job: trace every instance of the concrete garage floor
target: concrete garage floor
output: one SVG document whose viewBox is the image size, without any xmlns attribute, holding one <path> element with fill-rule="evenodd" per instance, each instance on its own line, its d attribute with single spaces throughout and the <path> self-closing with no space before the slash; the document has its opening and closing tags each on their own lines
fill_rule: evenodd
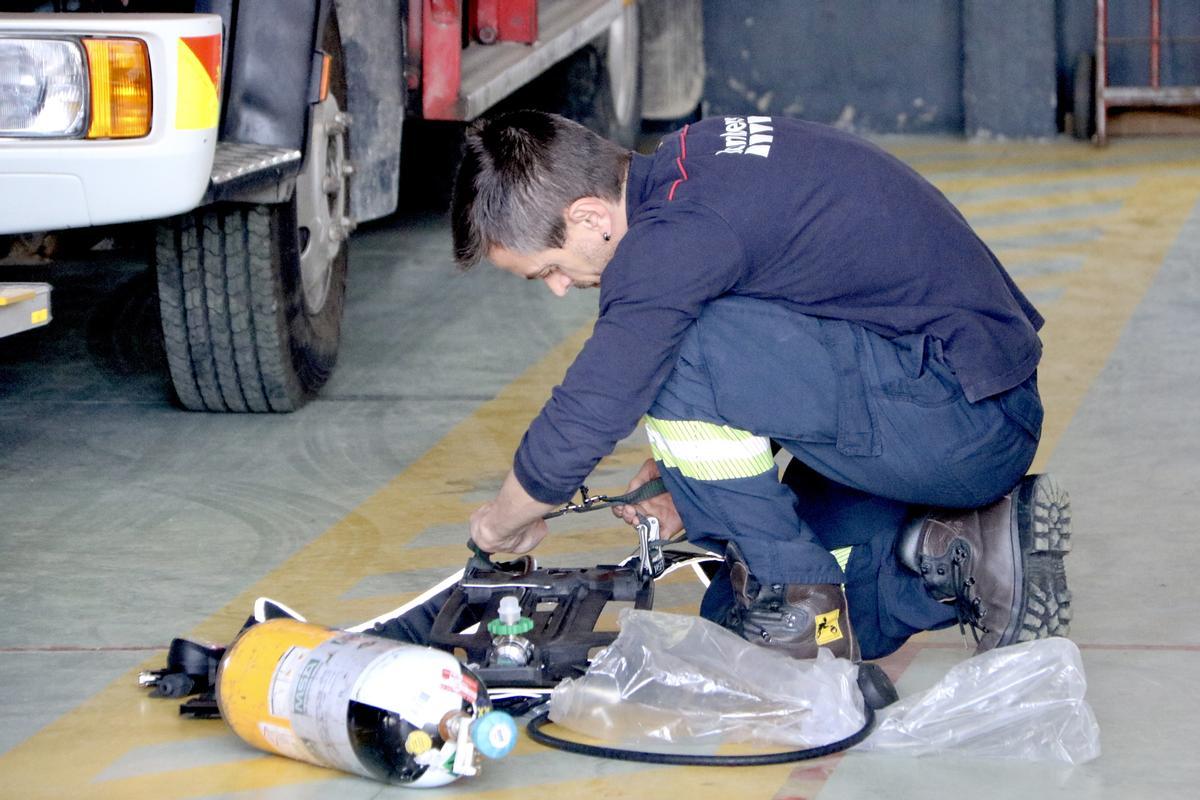
<svg viewBox="0 0 1200 800">
<path fill-rule="evenodd" d="M 487 267 L 463 276 L 449 266 L 447 224 L 438 216 L 407 215 L 356 233 L 341 365 L 321 399 L 290 417 L 218 416 L 178 412 L 165 398 L 149 280 L 143 264 L 109 257 L 103 263 L 5 269 L 55 283 L 55 321 L 49 328 L 0 341 L 0 795 L 7 797 L 200 798 L 400 797 L 406 791 L 259 754 L 243 746 L 219 721 L 181 721 L 172 702 L 148 699 L 135 687 L 138 668 L 159 666 L 166 643 L 177 634 L 227 641 L 260 595 L 273 596 L 330 625 L 350 624 L 391 608 L 463 563 L 467 516 L 499 484 L 520 434 L 586 337 L 595 308 L 594 293 L 576 292 L 564 300 Z M 1072 638 L 1081 646 L 1104 748 L 1100 759 L 1079 767 L 941 756 L 918 759 L 857 753 L 789 766 L 749 769 L 652 768 L 548 752 L 524 740 L 511 758 L 432 796 L 528 797 L 531 791 L 562 797 L 814 798 L 925 797 L 932 792 L 973 797 L 1194 797 L 1200 774 L 1191 745 L 1200 733 L 1200 597 L 1196 592 L 1200 417 L 1194 340 L 1200 337 L 1200 139 L 1117 139 L 1105 151 L 1069 142 L 1023 144 L 887 138 L 881 143 L 936 182 L 963 210 L 1047 317 L 1041 381 L 1049 416 L 1036 469 L 1051 469 L 1074 496 L 1075 551 L 1067 561 L 1075 613 Z M 631 533 L 599 513 L 563 523 L 540 553 L 551 563 L 582 564 L 612 557 L 632 544 Z M 952 631 L 918 637 L 887 662 L 903 695 L 923 689 L 967 654 Z M 589 485 L 598 490 L 619 489 L 646 453 L 636 436 L 604 463 Z M 687 611 L 695 591 L 683 585 L 665 595 L 668 610 Z"/>
</svg>

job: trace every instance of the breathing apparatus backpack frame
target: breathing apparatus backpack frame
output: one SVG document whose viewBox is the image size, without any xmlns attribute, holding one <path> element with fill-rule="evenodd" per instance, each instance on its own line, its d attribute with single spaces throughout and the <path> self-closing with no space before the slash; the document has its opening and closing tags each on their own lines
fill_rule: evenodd
<svg viewBox="0 0 1200 800">
<path fill-rule="evenodd" d="M 594 630 L 608 602 L 632 602 L 635 609 L 651 609 L 656 580 L 676 570 L 690 566 L 705 585 L 723 557 L 682 547 L 680 540 L 659 541 L 657 519 L 641 516 L 638 530 L 641 541 L 638 552 L 618 564 L 579 568 L 541 568 L 528 556 L 509 562 L 497 562 L 469 541 L 473 553 L 464 567 L 407 604 L 347 630 L 466 654 L 465 662 L 488 689 L 495 706 L 518 717 L 547 703 L 551 689 L 564 679 L 581 676 L 588 668 L 589 654 L 614 642 L 616 632 Z M 876 664 L 864 663 L 858 665 L 857 684 L 863 697 L 864 725 L 851 736 L 822 746 L 756 755 L 722 756 L 648 752 L 585 744 L 546 733 L 550 710 L 542 710 L 529 720 L 526 729 L 532 741 L 567 752 L 621 760 L 688 766 L 758 766 L 818 758 L 850 748 L 871 734 L 876 711 L 898 699 L 889 677 Z M 216 664 L 224 651 L 179 639 L 172 643 L 167 669 L 143 675 L 142 683 L 160 696 L 178 697 L 194 692 L 207 692 L 181 706 L 181 713 L 197 716 L 218 716 L 211 696 Z M 580 499 L 544 516 L 548 518 L 643 501 L 666 490 L 659 478 L 623 496 L 590 496 L 583 486 Z M 248 624 L 279 616 L 302 617 L 281 604 L 261 598 Z M 501 600 L 516 596 L 521 615 L 513 625 L 487 625 L 501 616 Z"/>
</svg>

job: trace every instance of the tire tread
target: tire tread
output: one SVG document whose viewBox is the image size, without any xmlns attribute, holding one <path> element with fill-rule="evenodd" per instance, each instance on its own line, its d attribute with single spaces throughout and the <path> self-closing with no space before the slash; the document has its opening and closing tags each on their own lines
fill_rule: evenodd
<svg viewBox="0 0 1200 800">
<path fill-rule="evenodd" d="M 286 319 L 277 271 L 271 206 L 233 206 L 202 209 L 160 224 L 155 244 L 163 334 L 172 381 L 181 404 L 188 410 L 234 412 L 285 412 L 297 409 L 304 399 L 292 366 Z"/>
</svg>

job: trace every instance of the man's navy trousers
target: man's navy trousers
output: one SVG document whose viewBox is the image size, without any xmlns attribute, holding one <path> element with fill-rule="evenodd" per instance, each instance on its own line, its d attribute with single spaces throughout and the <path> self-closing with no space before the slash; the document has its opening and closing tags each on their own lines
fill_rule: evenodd
<svg viewBox="0 0 1200 800">
<path fill-rule="evenodd" d="M 687 332 L 675 366 L 648 413 L 646 423 L 656 461 L 693 543 L 722 552 L 727 540 L 736 540 L 753 574 L 763 583 L 844 584 L 851 618 L 864 658 L 877 658 L 893 651 L 914 633 L 951 624 L 955 611 L 927 594 L 919 576 L 899 563 L 894 550 L 903 525 L 929 507 L 972 508 L 986 505 L 1010 491 L 1030 467 L 1037 445 L 1043 414 L 1034 375 L 1009 391 L 972 403 L 966 399 L 953 370 L 944 361 L 940 340 L 920 333 L 888 339 L 850 322 L 805 316 L 771 301 L 731 296 L 710 303 Z M 706 593 L 700 614 L 720 622 L 733 599 L 726 572 L 720 572 Z M 781 483 L 771 450 L 772 439 L 795 458 Z M 830 551 L 851 547 L 844 565 Z"/>
</svg>

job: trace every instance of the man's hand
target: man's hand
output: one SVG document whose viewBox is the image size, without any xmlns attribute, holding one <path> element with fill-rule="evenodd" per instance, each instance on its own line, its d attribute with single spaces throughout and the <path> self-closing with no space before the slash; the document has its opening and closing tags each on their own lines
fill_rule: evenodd
<svg viewBox="0 0 1200 800">
<path fill-rule="evenodd" d="M 548 533 L 548 527 L 541 515 L 556 507 L 540 502 L 528 495 L 510 471 L 495 499 L 483 505 L 473 513 L 470 519 L 470 537 L 486 553 L 501 553 L 522 554 L 534 549 Z"/>
<path fill-rule="evenodd" d="M 661 536 L 666 540 L 683 530 L 683 523 L 669 493 L 663 493 L 637 504 L 612 506 L 613 514 L 632 526 L 638 525 L 638 514 L 657 517 L 659 523 Z M 660 476 L 660 472 L 656 462 L 652 459 L 647 459 L 628 486 L 626 492 L 631 491 Z"/>
</svg>

